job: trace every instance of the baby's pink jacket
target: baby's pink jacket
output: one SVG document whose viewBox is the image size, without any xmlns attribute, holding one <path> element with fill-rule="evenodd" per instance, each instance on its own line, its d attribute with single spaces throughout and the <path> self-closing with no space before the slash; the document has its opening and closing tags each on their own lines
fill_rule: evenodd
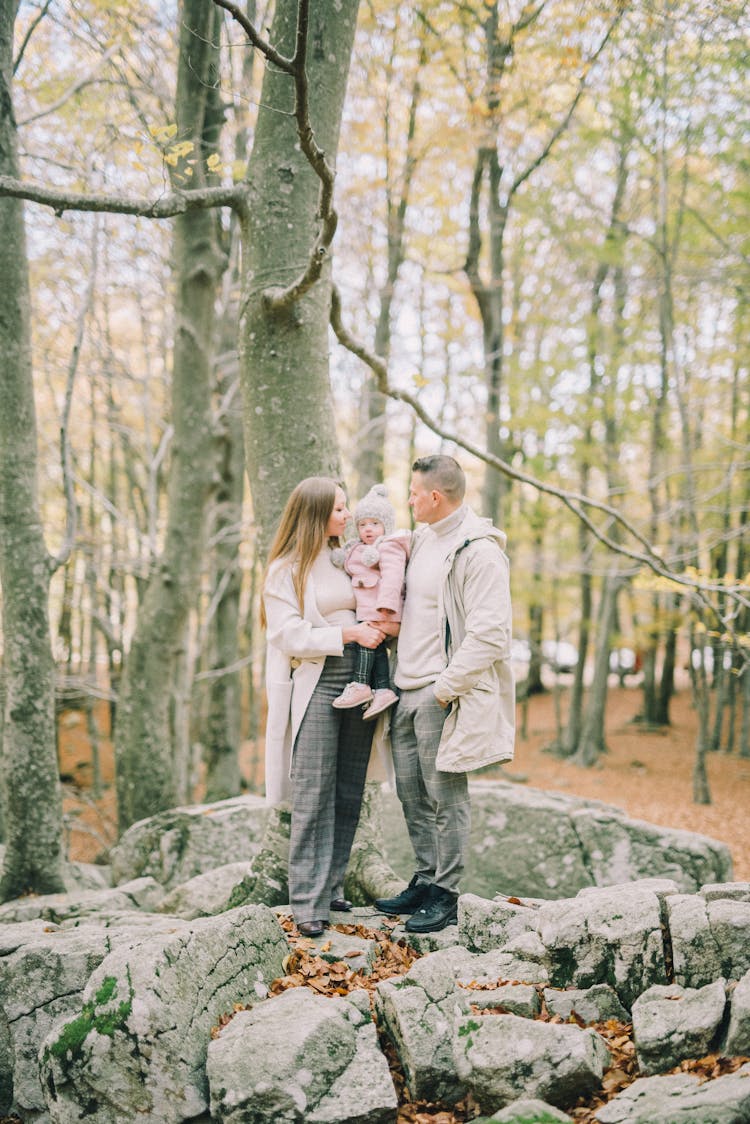
<svg viewBox="0 0 750 1124">
<path fill-rule="evenodd" d="M 358 542 L 351 548 L 346 557 L 344 567 L 351 577 L 355 596 L 357 619 L 361 621 L 378 619 L 380 609 L 392 609 L 395 615 L 389 619 L 400 622 L 403 605 L 404 575 L 409 553 L 411 535 L 407 532 L 397 532 L 393 535 L 382 537 L 374 544 L 379 554 L 379 562 L 369 566 L 362 561 L 362 552 L 367 549 L 364 543 Z"/>
</svg>

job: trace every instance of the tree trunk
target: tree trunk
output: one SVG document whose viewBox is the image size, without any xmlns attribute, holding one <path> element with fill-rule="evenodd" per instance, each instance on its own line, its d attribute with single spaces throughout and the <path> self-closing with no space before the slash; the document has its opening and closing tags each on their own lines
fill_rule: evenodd
<svg viewBox="0 0 750 1124">
<path fill-rule="evenodd" d="M 62 867 L 62 806 L 55 746 L 55 679 L 48 614 L 51 562 L 44 543 L 37 497 L 37 443 L 30 346 L 30 303 L 23 205 L 20 201 L 3 197 L 0 202 L 0 348 L 4 360 L 0 389 L 0 576 L 4 646 L 5 701 L 0 778 L 7 845 L 0 885 L 0 901 L 15 897 L 25 892 L 47 893 L 64 890 Z M 17 0 L 0 0 L 0 174 L 18 177 L 16 125 L 12 105 L 13 35 Z"/>
<path fill-rule="evenodd" d="M 396 283 L 405 253 L 405 226 L 416 162 L 415 145 L 417 113 L 421 99 L 422 89 L 420 77 L 427 55 L 424 39 L 425 32 L 423 27 L 419 29 L 422 36 L 416 72 L 411 86 L 406 143 L 406 153 L 403 172 L 400 178 L 400 190 L 396 191 L 392 179 L 394 162 L 390 149 L 392 126 L 388 104 L 386 108 L 385 123 L 386 170 L 389 178 L 385 185 L 387 234 L 387 269 L 386 280 L 379 293 L 379 306 L 374 339 L 374 352 L 387 362 L 390 354 L 391 328 L 391 312 Z M 364 384 L 360 406 L 360 427 L 354 464 L 357 480 L 357 494 L 363 497 L 373 484 L 384 480 L 384 470 L 387 398 L 378 391 L 373 378 L 368 376 Z M 387 69 L 388 81 L 393 82 L 393 68 L 389 65 Z"/>
<path fill-rule="evenodd" d="M 315 237 L 320 183 L 300 147 L 294 116 L 294 86 L 291 78 L 270 65 L 265 70 L 253 148 L 248 169 L 249 199 L 243 219 L 243 309 L 240 322 L 240 346 L 246 462 L 261 550 L 264 554 L 285 500 L 300 478 L 315 474 L 339 476 L 339 461 L 328 367 L 328 330 L 330 307 L 330 263 L 325 265 L 321 279 L 300 299 L 280 309 L 270 309 L 262 294 L 271 286 L 286 286 L 304 271 Z M 321 0 L 312 8 L 307 67 L 311 127 L 330 165 L 335 165 L 342 110 L 357 16 L 358 0 Z M 294 54 L 298 0 L 280 0 L 276 8 L 269 40 L 285 55 Z"/>
<path fill-rule="evenodd" d="M 618 595 L 623 580 L 615 573 L 606 577 L 603 586 L 598 620 L 594 672 L 587 707 L 575 759 L 580 765 L 593 766 L 601 753 L 606 752 L 605 735 L 605 716 L 609 669 L 610 639 L 614 626 Z"/>
<path fill-rule="evenodd" d="M 677 630 L 670 626 L 666 632 L 664 651 L 655 716 L 656 724 L 663 726 L 670 726 L 670 702 L 675 690 L 674 679 L 677 655 Z M 676 615 L 678 608 L 678 599 L 670 594 L 668 598 L 668 612 L 670 616 Z"/>
<path fill-rule="evenodd" d="M 694 649 L 700 653 L 700 660 L 696 668 L 691 658 L 689 666 L 698 723 L 693 771 L 693 801 L 697 804 L 707 805 L 711 803 L 711 797 L 706 764 L 706 760 L 710 745 L 710 690 L 705 665 L 705 634 L 697 634 L 691 627 L 690 644 L 691 657 Z"/>
<path fill-rule="evenodd" d="M 168 492 L 168 512 L 165 548 L 146 589 L 122 678 L 115 733 L 119 824 L 122 830 L 135 821 L 174 805 L 177 793 L 170 729 L 170 703 L 176 663 L 184 645 L 189 611 L 196 597 L 204 544 L 205 507 L 211 486 L 213 466 L 211 396 L 214 338 L 214 308 L 218 282 L 225 264 L 218 243 L 218 219 L 212 211 L 191 211 L 175 219 L 174 269 L 177 287 L 172 385 L 172 418 L 174 433 Z M 205 158 L 215 147 L 216 120 L 211 120 L 216 9 L 201 0 L 183 0 L 180 12 L 180 49 L 176 105 L 178 137 L 194 141 L 196 156 L 193 181 L 197 187 L 205 176 Z"/>
<path fill-rule="evenodd" d="M 574 755 L 578 747 L 582 728 L 585 691 L 584 674 L 589 645 L 593 607 L 592 584 L 591 574 L 584 569 L 581 575 L 581 615 L 578 634 L 578 658 L 570 691 L 568 715 L 563 752 L 565 756 Z M 588 534 L 582 523 L 580 527 L 581 561 L 585 565 Z"/>
<path fill-rule="evenodd" d="M 742 714 L 740 728 L 740 733 L 739 756 L 745 759 L 750 758 L 750 672 L 746 665 L 742 679 Z"/>
<path fill-rule="evenodd" d="M 219 419 L 220 432 L 217 469 L 218 481 L 211 532 L 213 569 L 212 595 L 209 611 L 213 614 L 209 623 L 208 658 L 209 671 L 219 672 L 234 665 L 239 657 L 239 627 L 241 578 L 238 549 L 241 536 L 244 475 L 244 456 L 236 348 L 237 304 L 228 295 L 222 320 L 222 340 L 218 386 L 222 415 Z M 241 736 L 241 678 L 239 669 L 218 674 L 208 681 L 208 706 L 202 738 L 206 771 L 206 800 L 213 801 L 229 798 L 240 793 L 241 781 L 238 756 Z"/>
</svg>

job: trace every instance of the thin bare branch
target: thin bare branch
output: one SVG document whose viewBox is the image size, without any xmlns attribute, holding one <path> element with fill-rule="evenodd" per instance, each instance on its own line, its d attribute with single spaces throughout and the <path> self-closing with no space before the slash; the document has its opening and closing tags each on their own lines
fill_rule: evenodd
<svg viewBox="0 0 750 1124">
<path fill-rule="evenodd" d="M 719 583 L 706 582 L 672 570 L 669 565 L 655 550 L 647 538 L 616 508 L 587 496 L 547 483 L 515 468 L 507 462 L 451 431 L 431 417 L 418 400 L 412 394 L 394 387 L 389 382 L 387 365 L 383 359 L 372 352 L 346 329 L 342 320 L 340 293 L 333 285 L 330 322 L 340 344 L 365 363 L 374 374 L 381 393 L 408 405 L 425 425 L 438 436 L 453 443 L 506 476 L 559 500 L 586 526 L 595 538 L 610 550 L 652 570 L 656 574 L 697 593 L 720 593 L 750 609 L 750 597 L 745 595 L 745 586 L 732 590 Z M 593 522 L 586 509 L 599 511 L 618 524 L 642 547 L 642 551 L 633 550 L 611 538 Z"/>
<path fill-rule="evenodd" d="M 224 667 L 215 669 L 207 670 L 197 673 L 194 677 L 194 682 L 209 680 L 214 680 L 234 673 L 251 664 L 256 657 L 251 653 Z"/>
<path fill-rule="evenodd" d="M 76 94 L 86 87 L 94 83 L 98 72 L 111 57 L 119 51 L 119 45 L 113 45 L 99 58 L 96 64 L 89 73 L 80 77 L 75 81 L 53 102 L 34 113 L 18 121 L 19 128 L 50 115 L 62 107 Z"/>
<path fill-rule="evenodd" d="M 19 198 L 49 207 L 59 216 L 68 211 L 82 211 L 125 214 L 157 219 L 170 218 L 189 211 L 229 206 L 241 211 L 246 203 L 247 189 L 244 184 L 210 187 L 189 191 L 175 191 L 161 196 L 154 200 L 141 197 L 119 194 L 70 192 L 47 188 L 37 184 L 23 181 L 7 176 L 0 176 L 0 196 Z"/>
<path fill-rule="evenodd" d="M 282 55 L 271 46 L 259 33 L 254 25 L 240 7 L 229 0 L 212 0 L 216 5 L 228 12 L 244 31 L 253 46 L 262 52 L 266 58 L 280 69 L 288 73 L 293 73 L 294 60 Z"/>
<path fill-rule="evenodd" d="M 29 26 L 13 63 L 13 74 L 16 74 L 20 66 L 27 47 L 34 32 L 46 15 L 51 5 L 52 0 L 46 0 L 38 14 Z"/>
<path fill-rule="evenodd" d="M 65 536 L 55 557 L 51 559 L 50 565 L 53 572 L 68 561 L 74 544 L 77 531 L 77 509 L 74 489 L 69 429 L 74 383 L 84 338 L 87 320 L 93 304 L 98 268 L 98 255 L 100 231 L 99 216 L 94 219 L 91 242 L 91 256 L 88 281 L 78 318 L 74 343 L 69 364 L 60 434 L 61 459 L 64 490 L 66 501 L 66 525 Z"/>
<path fill-rule="evenodd" d="M 513 196 L 523 184 L 545 160 L 559 139 L 567 129 L 574 113 L 586 89 L 588 76 L 594 64 L 600 56 L 622 18 L 624 13 L 624 8 L 620 8 L 592 56 L 588 58 L 575 95 L 565 115 L 553 131 L 542 149 L 534 160 L 515 177 L 509 191 L 509 196 Z"/>
</svg>

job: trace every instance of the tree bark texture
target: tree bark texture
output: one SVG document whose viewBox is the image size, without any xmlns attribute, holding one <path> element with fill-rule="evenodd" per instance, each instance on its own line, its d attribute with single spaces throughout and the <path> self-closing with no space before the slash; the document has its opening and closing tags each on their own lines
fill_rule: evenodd
<svg viewBox="0 0 750 1124">
<path fill-rule="evenodd" d="M 172 382 L 172 419 L 174 433 L 168 491 L 168 512 L 165 547 L 148 583 L 122 678 L 115 733 L 119 825 L 122 830 L 135 821 L 172 806 L 176 801 L 176 770 L 171 739 L 170 705 L 176 662 L 184 645 L 189 612 L 196 597 L 205 539 L 205 509 L 212 482 L 213 450 L 211 399 L 214 341 L 214 308 L 218 283 L 225 264 L 218 240 L 218 219 L 213 211 L 193 211 L 175 219 L 174 261 L 176 316 Z M 213 45 L 217 11 L 203 0 L 183 0 L 180 11 L 180 46 L 176 106 L 178 137 L 195 143 L 194 180 L 205 179 L 205 157 L 214 149 L 217 123 L 214 112 L 211 69 L 216 57 Z"/>
<path fill-rule="evenodd" d="M 317 232 L 319 181 L 300 148 L 294 116 L 294 88 L 292 78 L 268 64 L 265 71 L 253 149 L 248 168 L 249 199 L 243 222 L 243 305 L 240 323 L 240 345 L 246 461 L 261 551 L 265 551 L 286 497 L 299 480 L 312 474 L 338 475 L 339 462 L 329 375 L 330 266 L 325 266 L 321 280 L 298 301 L 272 311 L 263 297 L 266 289 L 286 286 L 304 270 Z M 320 0 L 311 8 L 307 66 L 311 127 L 330 165 L 335 163 L 343 103 L 357 17 L 358 0 Z M 298 0 L 278 0 L 270 38 L 275 47 L 290 56 L 294 53 Z"/>
<path fill-rule="evenodd" d="M 240 599 L 242 576 L 239 557 L 244 483 L 244 453 L 236 349 L 237 302 L 227 299 L 221 321 L 222 363 L 218 379 L 219 399 L 223 403 L 216 469 L 218 479 L 211 528 L 213 568 L 212 579 L 211 617 L 208 644 L 210 669 L 219 671 L 235 664 L 239 658 Z M 202 733 L 206 771 L 206 801 L 215 801 L 237 795 L 242 787 L 238 756 L 241 737 L 241 672 L 237 670 L 209 679 L 207 714 Z"/>
<path fill-rule="evenodd" d="M 30 344 L 30 303 L 23 205 L 19 200 L 0 198 L 0 353 L 4 359 L 0 385 L 0 576 L 4 646 L 5 701 L 0 775 L 7 847 L 0 884 L 0 901 L 28 892 L 44 893 L 64 890 L 62 863 L 62 808 L 55 745 L 55 679 L 48 614 L 51 562 L 44 543 L 37 496 L 37 441 Z M 18 176 L 16 130 L 12 99 L 12 52 L 17 0 L 0 0 L 0 174 Z"/>
</svg>

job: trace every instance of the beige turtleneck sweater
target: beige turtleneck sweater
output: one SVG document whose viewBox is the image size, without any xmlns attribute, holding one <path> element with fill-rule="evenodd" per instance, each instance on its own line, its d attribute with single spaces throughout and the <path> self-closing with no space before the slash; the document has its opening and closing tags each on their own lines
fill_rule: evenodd
<svg viewBox="0 0 750 1124">
<path fill-rule="evenodd" d="M 462 540 L 462 524 L 469 509 L 463 504 L 458 509 L 442 520 L 427 527 L 422 534 L 419 546 L 409 563 L 406 572 L 406 594 L 400 632 L 398 638 L 398 658 L 395 682 L 400 689 L 413 689 L 426 686 L 434 682 L 447 665 L 438 621 L 438 597 L 445 559 Z"/>
</svg>

